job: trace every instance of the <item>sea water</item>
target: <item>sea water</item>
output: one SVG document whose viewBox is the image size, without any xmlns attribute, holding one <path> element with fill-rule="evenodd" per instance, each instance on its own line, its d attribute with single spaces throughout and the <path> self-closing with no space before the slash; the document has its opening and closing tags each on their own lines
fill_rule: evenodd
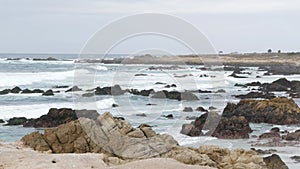
<svg viewBox="0 0 300 169">
<path fill-rule="evenodd" d="M 122 89 L 154 89 L 155 91 L 166 90 L 171 91 L 198 90 L 196 89 L 215 91 L 223 88 L 227 93 L 194 93 L 201 99 L 197 101 L 181 101 L 165 99 L 155 99 L 148 97 L 138 96 L 126 93 L 120 96 L 95 96 L 94 102 L 96 102 L 98 113 L 110 112 L 115 116 L 123 117 L 135 127 L 143 123 L 151 125 L 156 132 L 170 134 L 178 141 L 180 145 L 187 146 L 198 147 L 201 145 L 215 145 L 231 149 L 240 148 L 251 148 L 251 141 L 257 140 L 253 138 L 244 140 L 229 140 L 219 139 L 212 137 L 190 137 L 180 134 L 182 124 L 191 123 L 193 120 L 186 120 L 187 116 L 194 116 L 198 117 L 204 113 L 195 111 L 191 112 L 183 112 L 184 107 L 191 107 L 194 109 L 201 106 L 207 109 L 211 106 L 215 107 L 217 112 L 221 113 L 228 102 L 239 102 L 233 95 L 246 94 L 253 88 L 244 88 L 233 86 L 237 83 L 243 84 L 258 81 L 263 83 L 267 82 L 269 83 L 280 78 L 284 77 L 290 80 L 300 80 L 300 75 L 295 75 L 283 76 L 279 75 L 269 76 L 262 76 L 266 71 L 259 71 L 258 67 L 245 68 L 249 74 L 241 74 L 248 78 L 234 78 L 229 76 L 233 71 L 211 71 L 203 70 L 204 65 L 194 66 L 181 66 L 177 69 L 148 69 L 152 66 L 157 67 L 161 66 L 166 68 L 166 65 L 126 65 L 122 64 L 76 63 L 77 55 L 50 55 L 46 54 L 42 55 L 24 54 L 2 54 L 0 57 L 0 90 L 17 86 L 23 89 L 39 89 L 46 90 L 51 89 L 58 93 L 53 96 L 43 96 L 40 94 L 14 94 L 0 95 L 0 119 L 8 120 L 9 118 L 16 117 L 36 118 L 48 113 L 49 108 L 75 108 L 74 103 L 74 99 L 81 97 L 87 91 L 69 92 L 64 92 L 74 85 L 74 77 L 78 74 L 93 78 L 93 84 L 78 86 L 86 91 L 92 87 L 100 87 L 111 86 L 116 84 L 120 85 Z M 0 140 L 7 141 L 17 141 L 26 134 L 39 129 L 25 128 L 21 126 L 6 126 L 0 125 Z M 275 147 L 279 154 L 290 168 L 298 168 L 299 165 L 289 158 L 294 155 L 300 155 L 300 147 L 296 146 L 289 146 L 285 147 Z M 294 131 L 300 127 L 293 126 L 262 124 L 250 124 L 254 131 L 251 135 L 259 135 L 269 130 L 273 127 L 278 127 L 283 130 Z M 43 58 L 54 57 L 58 61 L 34 61 L 33 58 Z M 162 116 L 172 114 L 175 119 L 168 119 Z M 175 88 L 165 88 L 165 85 L 177 84 Z M 55 86 L 66 86 L 69 86 L 69 88 L 55 88 Z M 300 99 L 295 99 L 295 102 L 300 106 Z M 136 115 L 144 113 L 147 117 L 141 117 Z M 257 147 L 255 148 L 268 149 L 271 147 Z M 84 104 L 87 106 L 79 108 L 89 108 L 89 104 Z M 279 95 L 285 96 L 285 93 L 276 93 Z M 112 107 L 112 104 L 118 104 L 118 107 Z M 147 106 L 150 102 L 153 106 Z M 264 78 L 255 78 L 259 76 Z M 157 84 L 158 81 L 163 84 Z"/>
</svg>

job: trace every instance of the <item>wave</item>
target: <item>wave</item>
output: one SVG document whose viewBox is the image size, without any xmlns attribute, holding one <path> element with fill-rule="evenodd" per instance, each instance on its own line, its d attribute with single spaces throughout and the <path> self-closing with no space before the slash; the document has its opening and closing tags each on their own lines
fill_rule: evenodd
<svg viewBox="0 0 300 169">
<path fill-rule="evenodd" d="M 65 79 L 74 77 L 74 70 L 70 70 L 72 71 L 56 72 L 50 72 L 30 73 L 0 73 L 0 87 L 11 87 L 23 85 L 29 85 L 35 83 L 46 81 L 52 81 L 65 80 Z M 81 69 L 83 70 L 76 70 L 76 72 L 85 73 L 83 74 L 90 72 L 87 70 Z"/>
</svg>

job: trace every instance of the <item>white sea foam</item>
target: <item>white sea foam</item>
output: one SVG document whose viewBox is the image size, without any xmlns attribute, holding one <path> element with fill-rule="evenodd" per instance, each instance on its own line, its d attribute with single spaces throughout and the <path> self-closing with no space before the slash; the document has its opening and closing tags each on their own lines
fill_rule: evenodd
<svg viewBox="0 0 300 169">
<path fill-rule="evenodd" d="M 57 72 L 50 72 L 30 73 L 0 73 L 0 87 L 10 87 L 24 85 L 29 85 L 37 82 L 50 81 L 54 81 L 63 80 L 69 77 L 73 77 L 74 75 L 74 71 L 72 70 L 73 71 Z M 86 70 L 80 70 L 80 73 L 88 73 L 88 71 Z"/>
</svg>

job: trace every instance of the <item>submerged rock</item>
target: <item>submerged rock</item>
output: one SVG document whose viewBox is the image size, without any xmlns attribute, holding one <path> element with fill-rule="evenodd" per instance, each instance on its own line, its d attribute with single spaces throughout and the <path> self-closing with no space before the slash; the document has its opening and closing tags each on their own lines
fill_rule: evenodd
<svg viewBox="0 0 300 169">
<path fill-rule="evenodd" d="M 272 99 L 276 97 L 275 94 L 271 93 L 254 92 L 251 92 L 249 93 L 240 95 L 236 95 L 235 97 L 241 99 L 257 98 Z"/>
<path fill-rule="evenodd" d="M 291 158 L 291 159 L 296 161 L 296 162 L 300 163 L 300 156 L 293 156 L 289 158 Z"/>
</svg>

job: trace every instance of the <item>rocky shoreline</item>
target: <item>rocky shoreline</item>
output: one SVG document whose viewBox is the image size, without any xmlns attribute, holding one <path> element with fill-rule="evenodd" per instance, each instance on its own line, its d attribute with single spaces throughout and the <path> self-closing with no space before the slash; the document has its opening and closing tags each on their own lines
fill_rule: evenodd
<svg viewBox="0 0 300 169">
<path fill-rule="evenodd" d="M 133 128 L 130 124 L 122 119 L 115 118 L 109 113 L 104 113 L 95 119 L 83 118 L 63 124 L 55 128 L 46 128 L 44 134 L 34 132 L 28 135 L 24 136 L 21 140 L 25 145 L 30 147 L 37 151 L 52 153 L 101 153 L 105 155 L 107 163 L 112 164 L 122 164 L 137 160 L 153 158 L 169 158 L 174 159 L 185 164 L 214 167 L 219 168 L 238 168 L 242 166 L 248 168 L 276 168 L 280 167 L 287 168 L 283 162 L 275 155 L 264 158 L 260 156 L 253 150 L 244 150 L 240 149 L 234 150 L 212 146 L 202 146 L 197 149 L 178 145 L 177 141 L 169 135 L 164 134 L 162 135 L 156 133 L 147 125 L 142 125 L 137 128 Z"/>
</svg>

